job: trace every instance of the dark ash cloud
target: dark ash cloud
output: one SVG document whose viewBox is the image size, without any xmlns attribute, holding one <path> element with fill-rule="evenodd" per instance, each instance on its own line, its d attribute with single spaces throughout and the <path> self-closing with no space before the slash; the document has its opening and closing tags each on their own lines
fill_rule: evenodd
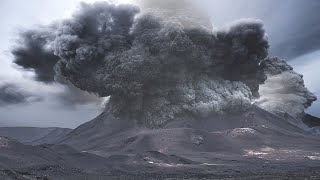
<svg viewBox="0 0 320 180">
<path fill-rule="evenodd" d="M 57 75 L 62 75 L 80 89 L 98 94 L 103 97 L 112 96 L 106 108 L 116 115 L 133 118 L 145 125 L 152 127 L 157 127 L 172 119 L 189 114 L 196 116 L 205 116 L 211 113 L 222 113 L 242 111 L 249 107 L 254 96 L 258 96 L 258 86 L 266 79 L 259 69 L 259 64 L 267 55 L 268 43 L 265 37 L 265 33 L 261 22 L 252 20 L 245 20 L 234 23 L 224 30 L 218 32 L 214 32 L 204 27 L 190 28 L 190 24 L 198 22 L 191 18 L 182 21 L 179 17 L 164 18 L 161 13 L 148 11 L 134 18 L 139 11 L 137 7 L 126 5 L 117 6 L 106 3 L 96 3 L 92 5 L 83 4 L 82 9 L 75 14 L 72 19 L 64 21 L 56 32 L 57 36 L 54 41 L 55 54 L 61 58 L 55 68 Z"/>
<path fill-rule="evenodd" d="M 36 80 L 48 83 L 54 81 L 54 77 L 55 71 L 54 73 L 53 66 L 59 61 L 59 57 L 54 55 L 52 49 L 49 47 L 48 42 L 52 35 L 50 32 L 49 28 L 39 27 L 38 29 L 25 31 L 20 32 L 16 47 L 12 51 L 14 58 L 14 63 L 24 68 L 24 69 L 31 70 L 35 71 Z"/>
<path fill-rule="evenodd" d="M 0 106 L 6 106 L 15 104 L 19 104 L 24 103 L 37 101 L 41 100 L 41 98 L 30 94 L 30 93 L 25 92 L 20 88 L 13 84 L 7 84 L 9 83 L 0 85 Z"/>
<path fill-rule="evenodd" d="M 69 105 L 77 105 L 93 103 L 97 104 L 102 103 L 102 99 L 94 95 L 87 92 L 82 91 L 74 86 L 64 78 L 55 79 L 55 73 L 54 68 L 55 64 L 59 61 L 60 57 L 54 55 L 53 48 L 51 43 L 54 37 L 53 30 L 57 25 L 55 24 L 48 27 L 37 27 L 36 29 L 30 30 L 20 31 L 19 37 L 15 46 L 12 50 L 12 54 L 14 59 L 14 63 L 26 70 L 34 71 L 36 80 L 41 82 L 48 83 L 58 82 L 64 86 L 65 91 L 58 94 L 55 94 L 60 101 L 64 104 Z"/>
<path fill-rule="evenodd" d="M 116 117 L 132 119 L 145 126 L 153 128 L 161 127 L 170 120 L 181 118 L 195 118 L 206 117 L 212 114 L 218 114 L 242 112 L 249 108 L 254 100 L 260 97 L 259 88 L 269 78 L 275 78 L 279 74 L 269 73 L 273 67 L 279 68 L 277 58 L 269 63 L 275 66 L 267 66 L 268 60 L 263 61 L 268 55 L 269 45 L 262 22 L 257 20 L 245 19 L 237 21 L 219 30 L 213 30 L 205 23 L 199 22 L 197 15 L 185 9 L 168 8 L 164 7 L 140 11 L 138 7 L 129 5 L 114 5 L 107 2 L 98 2 L 93 4 L 82 4 L 80 9 L 70 18 L 50 27 L 41 42 L 48 47 L 53 56 L 59 57 L 54 69 L 55 80 L 64 84 L 72 83 L 72 85 L 84 91 L 104 97 L 111 96 L 105 109 Z M 298 101 L 299 107 L 303 103 L 302 112 L 314 99 L 308 97 L 307 90 L 301 88 L 303 84 L 302 76 L 298 78 L 296 73 L 286 71 L 284 76 L 280 78 L 286 86 L 305 93 L 306 102 Z M 291 81 L 298 84 L 290 84 Z"/>
<path fill-rule="evenodd" d="M 105 100 L 102 98 L 101 98 L 94 94 L 83 91 L 76 87 L 63 77 L 61 76 L 56 76 L 55 79 L 58 82 L 62 85 L 63 91 L 63 92 L 53 95 L 56 96 L 58 101 L 62 103 L 68 107 L 75 108 L 71 106 L 73 106 L 78 105 L 95 104 L 99 106 L 103 104 Z"/>
</svg>

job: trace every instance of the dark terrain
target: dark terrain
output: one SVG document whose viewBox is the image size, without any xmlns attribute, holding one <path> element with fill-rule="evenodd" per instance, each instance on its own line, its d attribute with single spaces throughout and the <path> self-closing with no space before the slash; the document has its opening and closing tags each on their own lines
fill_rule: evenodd
<svg viewBox="0 0 320 180">
<path fill-rule="evenodd" d="M 212 116 L 208 119 L 196 120 L 179 120 L 171 122 L 161 129 L 150 129 L 137 126 L 133 121 L 114 118 L 107 113 L 103 113 L 93 120 L 80 126 L 64 136 L 51 145 L 46 144 L 34 146 L 22 144 L 9 138 L 2 137 L 0 141 L 0 179 L 91 179 L 203 179 L 320 179 L 320 149 L 319 138 L 300 128 L 294 119 L 290 118 L 284 119 L 254 106 L 248 111 L 242 114 L 217 116 Z M 37 142 L 47 143 L 45 136 Z M 51 131 L 53 138 L 58 133 Z"/>
<path fill-rule="evenodd" d="M 303 122 L 310 127 L 315 127 L 320 126 L 320 118 L 318 118 L 314 116 L 307 114 L 306 114 L 303 119 Z"/>
<path fill-rule="evenodd" d="M 49 144 L 56 143 L 54 142 L 67 134 L 72 131 L 72 129 L 64 128 L 58 128 L 54 127 L 48 128 L 25 127 L 0 127 L 0 136 L 2 136 L 9 137 L 18 141 L 25 144 L 30 144 L 35 145 L 47 143 Z"/>
</svg>

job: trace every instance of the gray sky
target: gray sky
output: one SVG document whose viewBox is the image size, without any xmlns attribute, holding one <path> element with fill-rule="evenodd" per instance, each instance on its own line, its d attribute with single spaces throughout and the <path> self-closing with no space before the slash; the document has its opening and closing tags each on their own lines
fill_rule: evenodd
<svg viewBox="0 0 320 180">
<path fill-rule="evenodd" d="M 102 105 L 96 104 L 86 104 L 69 107 L 59 101 L 55 95 L 63 90 L 63 87 L 57 84 L 50 85 L 34 81 L 32 72 L 23 72 L 16 67 L 12 65 L 12 58 L 9 51 L 13 43 L 19 28 L 31 28 L 38 24 L 48 24 L 53 21 L 70 16 L 81 0 L 0 0 L 0 36 L 1 40 L 0 45 L 0 82 L 20 84 L 22 90 L 28 92 L 36 92 L 46 99 L 42 101 L 0 107 L 0 126 L 38 126 L 45 127 L 50 126 L 71 127 L 75 127 L 97 116 L 101 111 Z M 285 0 L 281 1 L 273 0 L 202 0 L 196 1 L 210 16 L 215 27 L 220 27 L 224 25 L 240 18 L 256 18 L 264 20 L 271 45 L 271 54 L 274 55 L 288 58 L 289 63 L 294 67 L 296 71 L 304 75 L 307 87 L 320 98 L 320 81 L 317 75 L 317 69 L 320 65 L 320 42 L 312 40 L 320 37 L 320 21 L 318 12 L 313 9 L 319 7 L 319 0 L 309 0 L 305 1 L 297 0 Z M 320 104 L 318 100 L 307 112 L 320 116 Z M 94 2 L 94 0 L 86 0 L 86 2 Z M 121 2 L 126 2 L 130 0 L 124 0 Z"/>
</svg>

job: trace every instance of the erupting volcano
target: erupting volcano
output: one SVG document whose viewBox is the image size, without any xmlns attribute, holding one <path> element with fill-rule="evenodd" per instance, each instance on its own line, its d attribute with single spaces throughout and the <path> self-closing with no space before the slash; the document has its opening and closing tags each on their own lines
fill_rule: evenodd
<svg viewBox="0 0 320 180">
<path fill-rule="evenodd" d="M 238 178 L 281 178 L 308 177 L 308 171 L 313 172 L 315 177 L 319 177 L 320 159 L 318 137 L 301 121 L 306 115 L 305 111 L 317 98 L 304 85 L 303 76 L 297 73 L 281 57 L 268 57 L 269 41 L 262 21 L 253 19 L 242 19 L 221 28 L 215 28 L 210 22 L 210 18 L 196 9 L 190 1 L 139 1 L 138 5 L 116 5 L 109 2 L 83 3 L 71 18 L 21 32 L 17 44 L 12 51 L 15 63 L 26 69 L 33 69 L 39 81 L 60 83 L 77 91 L 83 91 L 107 99 L 103 113 L 96 118 L 71 131 L 67 130 L 57 134 L 44 136 L 32 144 L 48 143 L 52 145 L 32 146 L 23 145 L 10 139 L 0 140 L 0 167 L 8 165 L 17 177 L 22 176 L 17 170 L 20 159 L 1 161 L 5 157 L 16 151 L 16 146 L 28 149 L 27 155 L 34 156 L 36 151 L 40 158 L 22 161 L 24 163 L 31 161 L 36 165 L 49 163 L 41 159 L 43 154 L 49 154 L 51 171 L 27 167 L 30 172 L 55 179 L 64 177 L 59 173 L 64 171 L 66 179 L 72 179 L 72 168 L 79 168 L 84 177 L 95 179 L 99 178 L 146 179 L 154 176 L 160 179 L 172 178 L 208 179 L 233 177 Z M 11 178 L 6 172 L 0 170 L 0 177 Z M 87 159 L 93 166 L 87 167 L 83 159 Z M 299 166 L 306 166 L 302 171 Z"/>
</svg>

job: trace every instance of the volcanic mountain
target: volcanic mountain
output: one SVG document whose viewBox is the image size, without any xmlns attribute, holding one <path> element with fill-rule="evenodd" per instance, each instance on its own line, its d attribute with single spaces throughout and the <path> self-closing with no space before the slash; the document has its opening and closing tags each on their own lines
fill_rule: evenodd
<svg viewBox="0 0 320 180">
<path fill-rule="evenodd" d="M 130 119 L 121 119 L 113 117 L 106 111 L 93 120 L 80 126 L 64 137 L 59 140 L 59 144 L 66 144 L 76 149 L 101 156 L 113 163 L 112 169 L 116 167 L 123 173 L 136 177 L 144 178 L 157 176 L 162 178 L 169 177 L 174 177 L 178 179 L 184 177 L 193 177 L 197 179 L 234 177 L 240 178 L 250 177 L 258 179 L 262 177 L 277 178 L 298 178 L 307 177 L 313 172 L 314 177 L 319 177 L 318 171 L 320 166 L 320 152 L 319 138 L 306 131 L 296 119 L 289 116 L 285 118 L 272 114 L 254 105 L 244 113 L 229 115 L 215 115 L 202 119 L 181 119 L 167 123 L 163 128 L 153 129 L 142 127 Z M 254 175 L 257 171 L 259 175 Z"/>
<path fill-rule="evenodd" d="M 200 119 L 196 120 L 192 119 L 183 119 L 171 122 L 159 129 L 151 129 L 139 126 L 129 119 L 120 119 L 113 117 L 109 113 L 105 112 L 93 120 L 80 126 L 64 137 L 58 142 L 61 144 L 67 144 L 77 149 L 107 157 L 114 154 L 137 154 L 149 151 L 156 151 L 160 152 L 180 155 L 185 154 L 186 158 L 190 158 L 194 160 L 200 160 L 203 153 L 210 154 L 214 157 L 219 154 L 231 154 L 241 156 L 251 156 L 249 152 L 260 152 L 264 158 L 275 159 L 286 156 L 296 156 L 294 158 L 299 158 L 304 159 L 304 153 L 309 153 L 310 156 L 318 151 L 320 147 L 317 143 L 319 139 L 307 132 L 296 124 L 296 119 L 289 117 L 285 119 L 270 113 L 256 106 L 252 106 L 249 110 L 244 113 L 229 115 L 210 116 L 209 118 Z M 210 163 L 210 158 L 201 163 Z M 299 151 L 301 155 L 296 154 Z M 294 151 L 295 154 L 289 153 Z"/>
<path fill-rule="evenodd" d="M 57 140 L 72 131 L 72 129 L 64 128 L 59 128 L 55 127 L 51 128 L 28 127 L 0 127 L 0 136 L 9 137 L 18 141 L 25 144 L 31 144 L 35 145 L 40 144 L 46 144 L 44 143 L 52 144 Z"/>
</svg>

